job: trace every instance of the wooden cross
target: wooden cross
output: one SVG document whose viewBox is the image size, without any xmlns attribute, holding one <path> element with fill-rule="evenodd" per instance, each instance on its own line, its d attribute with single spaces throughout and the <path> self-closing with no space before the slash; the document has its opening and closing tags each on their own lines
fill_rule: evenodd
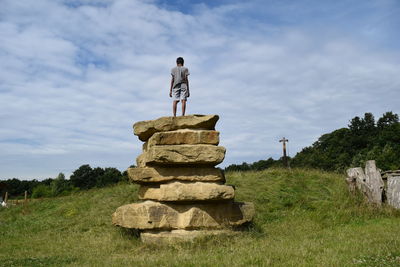
<svg viewBox="0 0 400 267">
<path fill-rule="evenodd" d="M 290 141 L 284 137 L 278 142 L 282 142 L 283 144 L 283 161 L 285 166 L 288 167 L 289 167 L 287 158 L 286 147 L 286 142 Z"/>
</svg>

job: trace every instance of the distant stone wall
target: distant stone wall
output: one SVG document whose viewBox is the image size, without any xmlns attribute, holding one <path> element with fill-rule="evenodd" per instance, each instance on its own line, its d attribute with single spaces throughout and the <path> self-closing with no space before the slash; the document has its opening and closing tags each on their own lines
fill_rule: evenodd
<svg viewBox="0 0 400 267">
<path fill-rule="evenodd" d="M 397 170 L 382 172 L 377 168 L 374 160 L 366 161 L 365 171 L 360 167 L 348 169 L 346 181 L 351 192 L 355 192 L 357 190 L 363 193 L 368 202 L 380 206 L 384 202 L 397 209 L 400 209 L 400 170 Z"/>
</svg>

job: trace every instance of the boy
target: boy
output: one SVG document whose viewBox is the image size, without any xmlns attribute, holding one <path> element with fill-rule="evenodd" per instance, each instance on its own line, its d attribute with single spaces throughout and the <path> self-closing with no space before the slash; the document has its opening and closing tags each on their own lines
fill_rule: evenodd
<svg viewBox="0 0 400 267">
<path fill-rule="evenodd" d="M 172 68 L 171 73 L 172 76 L 169 96 L 173 98 L 173 114 L 175 118 L 176 116 L 177 104 L 181 99 L 182 103 L 182 116 L 185 116 L 187 98 L 190 96 L 189 87 L 188 75 L 190 74 L 188 68 L 184 67 L 184 60 L 182 57 L 178 57 L 176 61 L 177 65 L 176 67 Z"/>
</svg>

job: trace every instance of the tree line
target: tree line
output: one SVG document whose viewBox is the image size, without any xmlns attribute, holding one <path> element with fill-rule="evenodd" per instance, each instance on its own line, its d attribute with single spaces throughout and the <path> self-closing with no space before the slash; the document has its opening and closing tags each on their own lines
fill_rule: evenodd
<svg viewBox="0 0 400 267">
<path fill-rule="evenodd" d="M 273 167 L 282 167 L 283 165 L 283 159 L 281 158 L 277 160 L 275 160 L 271 157 L 266 160 L 260 160 L 252 163 L 248 163 L 244 162 L 241 164 L 232 164 L 228 166 L 223 170 L 227 171 L 257 171 L 262 170 Z"/>
<path fill-rule="evenodd" d="M 64 173 L 59 173 L 56 178 L 48 178 L 41 181 L 35 180 L 20 180 L 16 178 L 0 181 L 1 188 L 3 192 L 7 191 L 10 196 L 14 198 L 22 197 L 25 191 L 34 198 L 59 196 L 71 194 L 73 192 L 82 190 L 86 190 L 97 187 L 98 188 L 128 180 L 127 173 L 126 171 L 121 173 L 118 169 L 111 167 L 104 168 L 98 167 L 92 168 L 90 165 L 86 164 L 81 166 L 73 172 L 69 179 L 66 179 Z"/>
<path fill-rule="evenodd" d="M 350 167 L 364 166 L 367 160 L 376 160 L 377 166 L 383 170 L 391 170 L 400 169 L 400 126 L 398 114 L 391 112 L 386 112 L 376 121 L 372 113 L 365 113 L 363 118 L 357 116 L 350 120 L 346 127 L 335 130 L 330 133 L 324 134 L 315 142 L 310 146 L 304 148 L 296 154 L 294 158 L 289 158 L 290 167 L 298 167 L 315 168 L 324 170 L 341 172 Z M 261 160 L 250 164 L 245 162 L 239 165 L 233 164 L 225 168 L 226 171 L 238 171 L 259 170 L 279 166 L 283 166 L 282 158 L 275 160 L 271 158 L 267 160 Z"/>
<path fill-rule="evenodd" d="M 372 113 L 365 113 L 363 119 L 357 116 L 350 120 L 348 126 L 323 135 L 311 146 L 302 149 L 293 159 L 292 166 L 318 168 L 330 171 L 342 171 L 350 167 L 364 166 L 367 160 L 376 160 L 377 166 L 383 170 L 391 170 L 400 169 L 400 126 L 398 114 L 391 112 L 386 112 L 376 122 Z"/>
</svg>

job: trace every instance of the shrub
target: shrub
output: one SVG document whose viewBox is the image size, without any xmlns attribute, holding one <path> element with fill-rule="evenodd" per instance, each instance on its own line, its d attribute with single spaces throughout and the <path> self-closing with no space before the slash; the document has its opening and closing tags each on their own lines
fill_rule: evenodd
<svg viewBox="0 0 400 267">
<path fill-rule="evenodd" d="M 42 184 L 38 185 L 39 186 L 34 187 L 32 194 L 32 198 L 52 197 L 53 196 L 51 186 L 46 185 Z"/>
</svg>

